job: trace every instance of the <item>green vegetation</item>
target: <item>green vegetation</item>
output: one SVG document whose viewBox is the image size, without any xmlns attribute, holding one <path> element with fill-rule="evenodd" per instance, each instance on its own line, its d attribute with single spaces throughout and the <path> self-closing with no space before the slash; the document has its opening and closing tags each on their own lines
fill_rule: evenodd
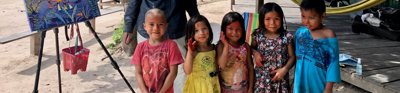
<svg viewBox="0 0 400 93">
<path fill-rule="evenodd" d="M 118 27 L 116 27 L 112 36 L 113 43 L 112 43 L 108 45 L 107 44 L 107 48 L 113 49 L 117 48 L 115 47 L 120 44 L 122 40 L 122 38 L 124 27 L 124 23 L 122 20 L 121 23 L 116 26 Z"/>
</svg>

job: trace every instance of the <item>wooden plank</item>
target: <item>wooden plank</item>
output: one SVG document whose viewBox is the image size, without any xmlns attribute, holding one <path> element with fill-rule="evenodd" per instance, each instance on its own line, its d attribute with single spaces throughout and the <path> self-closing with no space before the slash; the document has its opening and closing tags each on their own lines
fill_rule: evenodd
<svg viewBox="0 0 400 93">
<path fill-rule="evenodd" d="M 384 87 L 383 85 L 368 81 L 361 77 L 356 75 L 353 73 L 347 72 L 349 71 L 348 68 L 341 68 L 341 78 L 342 80 L 347 82 L 351 84 L 366 90 L 374 93 L 396 93 L 396 91 L 392 91 L 385 88 Z"/>
<path fill-rule="evenodd" d="M 377 52 L 379 53 L 374 53 L 370 52 L 370 54 L 361 55 L 357 54 L 352 54 L 353 57 L 360 58 L 364 58 L 368 60 L 373 60 L 382 61 L 390 59 L 399 59 L 400 57 L 400 53 L 396 52 L 388 53 L 381 53 Z"/>
<path fill-rule="evenodd" d="M 400 58 L 398 59 L 391 59 L 383 61 L 369 60 L 365 58 L 364 60 L 366 61 L 362 61 L 363 69 L 363 71 L 369 71 L 383 69 L 391 68 L 396 67 L 400 67 Z"/>
<path fill-rule="evenodd" d="M 336 35 L 339 36 L 352 35 L 359 35 L 356 33 L 354 33 L 350 31 L 336 31 Z"/>
<path fill-rule="evenodd" d="M 397 80 L 399 80 L 400 78 L 400 73 L 397 72 L 400 70 L 400 67 L 392 67 L 394 68 L 381 69 L 377 70 L 367 71 L 362 73 L 365 78 L 378 83 L 380 84 L 390 82 Z"/>
<path fill-rule="evenodd" d="M 400 52 L 400 46 L 396 47 L 386 47 L 370 48 L 357 49 L 349 50 L 344 50 L 340 51 L 341 53 L 350 54 L 350 55 L 358 57 L 362 55 L 366 55 L 377 54 L 381 53 L 388 54 L 399 54 Z"/>
<path fill-rule="evenodd" d="M 341 51 L 341 53 L 343 53 L 351 55 L 356 58 L 361 58 L 362 60 L 361 59 L 363 66 L 363 71 L 367 71 L 379 69 L 394 67 L 396 67 L 400 66 L 400 47 L 381 47 L 379 48 L 375 48 L 361 49 L 349 50 L 345 51 Z"/>
<path fill-rule="evenodd" d="M 400 81 L 394 81 L 396 82 L 392 82 L 384 84 L 385 88 L 395 91 L 400 91 Z"/>
<path fill-rule="evenodd" d="M 395 42 L 383 39 L 374 39 L 370 38 L 372 39 L 368 39 L 352 40 L 342 40 L 344 41 L 339 40 L 339 46 L 340 50 L 345 50 L 356 49 L 369 48 L 373 48 L 389 46 L 400 46 L 400 42 Z"/>
<path fill-rule="evenodd" d="M 371 35 L 361 34 L 349 34 L 345 35 L 337 35 L 337 39 L 338 37 L 339 41 L 349 40 L 353 40 L 368 39 L 375 38 L 375 37 Z"/>
<path fill-rule="evenodd" d="M 34 31 L 36 32 L 25 31 L 24 32 L 16 33 L 9 36 L 3 37 L 0 38 L 0 44 L 3 44 L 13 41 L 26 37 L 34 34 L 38 32 Z"/>
</svg>

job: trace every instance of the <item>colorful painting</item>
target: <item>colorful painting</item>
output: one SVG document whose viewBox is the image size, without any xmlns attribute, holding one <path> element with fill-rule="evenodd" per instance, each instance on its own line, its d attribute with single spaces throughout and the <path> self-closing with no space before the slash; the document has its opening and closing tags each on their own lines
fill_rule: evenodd
<svg viewBox="0 0 400 93">
<path fill-rule="evenodd" d="M 45 31 L 53 28 L 62 26 L 75 23 L 86 21 L 90 19 L 92 19 L 98 16 L 100 16 L 100 12 L 98 8 L 97 1 L 99 0 L 24 0 L 27 11 L 28 18 L 31 31 Z"/>
</svg>

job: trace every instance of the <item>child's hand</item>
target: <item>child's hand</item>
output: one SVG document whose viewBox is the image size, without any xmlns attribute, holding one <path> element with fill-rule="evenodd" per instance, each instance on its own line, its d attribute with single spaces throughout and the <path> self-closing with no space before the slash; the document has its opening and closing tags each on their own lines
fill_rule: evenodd
<svg viewBox="0 0 400 93">
<path fill-rule="evenodd" d="M 221 31 L 220 35 L 220 39 L 221 41 L 225 46 L 228 45 L 228 41 L 226 39 L 224 32 Z"/>
<path fill-rule="evenodd" d="M 189 39 L 187 43 L 188 47 L 188 53 L 192 53 L 191 54 L 195 53 L 196 49 L 195 47 L 197 44 L 197 42 L 195 41 L 192 40 L 194 39 Z"/>
<path fill-rule="evenodd" d="M 256 67 L 260 67 L 263 66 L 262 61 L 263 61 L 262 58 L 261 54 L 257 51 L 253 52 L 253 55 L 255 58 Z"/>
<path fill-rule="evenodd" d="M 274 75 L 274 78 L 273 76 L 272 81 L 275 81 L 273 82 L 281 80 L 286 74 L 288 72 L 287 69 L 283 68 L 279 68 L 279 69 L 273 71 L 270 73 Z"/>
</svg>

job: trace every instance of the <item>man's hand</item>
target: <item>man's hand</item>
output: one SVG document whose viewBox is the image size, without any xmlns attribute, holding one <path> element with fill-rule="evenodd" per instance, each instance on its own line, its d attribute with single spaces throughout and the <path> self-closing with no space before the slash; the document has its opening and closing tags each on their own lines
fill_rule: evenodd
<svg viewBox="0 0 400 93">
<path fill-rule="evenodd" d="M 123 40 L 125 44 L 129 44 L 132 40 L 132 36 L 131 38 L 132 34 L 132 33 L 127 32 L 123 32 L 123 38 L 122 42 Z"/>
</svg>

